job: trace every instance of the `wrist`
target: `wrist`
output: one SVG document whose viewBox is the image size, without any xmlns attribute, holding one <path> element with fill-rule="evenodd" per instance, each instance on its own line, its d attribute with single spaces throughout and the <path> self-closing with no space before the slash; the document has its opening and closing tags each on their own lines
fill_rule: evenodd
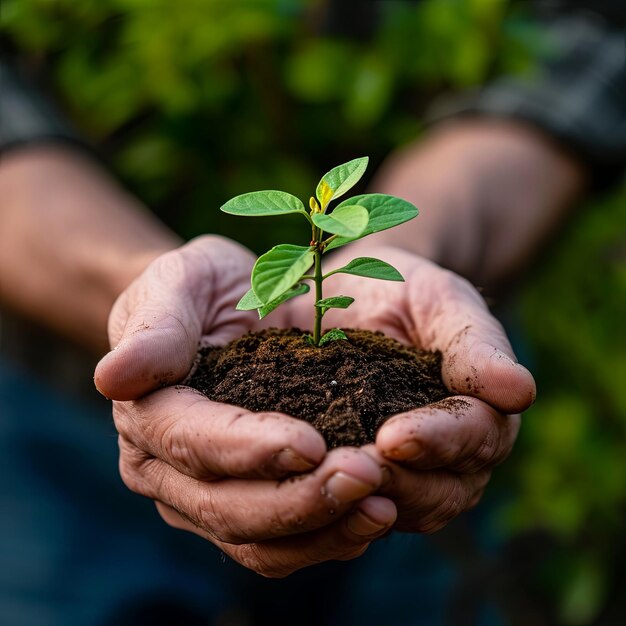
<svg viewBox="0 0 626 626">
<path fill-rule="evenodd" d="M 397 245 L 421 254 L 483 286 L 492 286 L 519 269 L 560 222 L 577 197 L 585 190 L 586 172 L 575 158 L 564 152 L 541 133 L 522 122 L 487 119 L 463 120 L 443 124 L 421 141 L 392 156 L 384 166 L 374 182 L 375 190 L 404 197 L 419 207 L 420 217 L 389 234 L 382 233 L 377 242 Z"/>
</svg>

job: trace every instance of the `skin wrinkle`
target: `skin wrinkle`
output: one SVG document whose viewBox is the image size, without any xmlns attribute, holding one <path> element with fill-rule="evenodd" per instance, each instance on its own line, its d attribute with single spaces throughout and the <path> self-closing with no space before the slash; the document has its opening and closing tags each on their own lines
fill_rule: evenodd
<svg viewBox="0 0 626 626">
<path fill-rule="evenodd" d="M 448 466 L 469 473 L 479 471 L 487 464 L 491 465 L 501 462 L 509 452 L 519 427 L 519 418 L 515 416 L 504 416 L 488 405 L 479 400 L 456 399 L 465 404 L 462 411 L 448 409 L 446 400 L 427 408 L 394 417 L 384 427 L 388 429 L 396 424 L 396 439 L 402 442 L 409 440 L 418 441 L 423 452 L 416 460 L 408 461 L 421 470 L 436 466 Z M 460 424 L 455 428 L 453 439 L 449 438 L 450 426 L 449 422 L 452 418 Z M 493 455 L 487 459 L 484 450 L 487 445 L 493 449 Z M 400 453 L 398 449 L 389 444 L 387 454 Z M 480 436 L 480 443 L 475 439 Z"/>
<path fill-rule="evenodd" d="M 174 335 L 173 339 L 190 344 L 190 353 L 194 352 L 204 329 L 205 321 L 212 315 L 214 327 L 207 329 L 210 338 L 226 338 L 229 331 L 233 332 L 248 319 L 252 322 L 253 314 L 226 314 L 227 302 L 234 304 L 235 293 L 238 287 L 244 287 L 244 268 L 247 279 L 249 269 L 244 261 L 236 262 L 234 249 L 240 257 L 240 248 L 216 238 L 207 237 L 190 244 L 164 258 L 130 288 L 133 298 L 122 297 L 122 306 L 127 309 L 123 319 L 131 324 L 137 323 L 137 330 L 131 339 L 131 349 L 125 352 L 123 348 L 118 352 L 117 359 L 111 359 L 101 373 L 109 391 L 114 397 L 118 380 L 110 381 L 116 375 L 127 388 L 122 395 L 128 399 L 137 400 L 139 389 L 143 394 L 163 382 L 160 372 L 149 371 L 144 386 L 137 379 L 145 374 L 140 365 L 134 373 L 129 367 L 135 357 L 145 358 L 146 345 L 141 345 L 143 339 L 161 343 L 163 347 L 150 357 L 157 358 L 168 378 L 173 377 L 178 366 L 183 370 L 194 362 L 180 364 L 179 346 L 154 332 L 153 328 L 146 329 L 144 325 L 153 326 L 155 321 L 149 312 L 137 310 L 137 306 L 147 297 L 162 302 L 164 307 L 173 311 L 178 321 L 163 320 L 164 333 Z M 326 464 L 315 478 L 308 477 L 302 481 L 285 483 L 279 491 L 271 481 L 261 490 L 259 481 L 221 481 L 208 485 L 180 473 L 164 461 L 154 458 L 130 443 L 120 456 L 126 464 L 133 463 L 135 487 L 148 493 L 155 488 L 161 491 L 155 497 L 169 498 L 178 507 L 186 506 L 184 500 L 192 501 L 202 509 L 202 497 L 210 497 L 212 507 L 223 516 L 233 532 L 239 527 L 246 536 L 263 535 L 263 520 L 254 520 L 255 516 L 275 511 L 280 515 L 281 507 L 299 507 L 304 509 L 303 514 L 315 508 L 315 515 L 337 521 L 329 527 L 298 536 L 298 543 L 289 539 L 268 541 L 264 550 L 268 563 L 265 567 L 269 570 L 273 563 L 283 563 L 282 567 L 291 566 L 296 569 L 304 565 L 300 550 L 294 546 L 303 545 L 309 559 L 324 560 L 324 555 L 337 556 L 336 545 L 347 539 L 346 530 L 340 517 L 343 510 L 351 510 L 353 505 L 337 506 L 334 516 L 329 513 L 329 505 L 320 495 L 321 484 L 335 471 L 343 469 L 341 460 L 336 458 L 335 465 Z M 154 398 L 154 403 L 143 405 L 149 410 L 141 414 L 145 422 L 135 424 L 137 436 L 158 437 L 158 425 L 152 430 L 143 428 L 160 417 L 160 400 L 167 396 L 165 426 L 176 412 L 179 400 L 186 402 L 184 394 L 163 396 L 160 391 Z M 369 318 L 365 305 L 359 314 L 363 325 L 371 321 L 393 331 L 403 315 L 409 314 L 408 324 L 412 312 L 405 302 L 402 309 L 392 310 L 388 316 L 379 305 L 375 317 Z M 390 285 L 375 283 L 371 298 L 373 303 L 378 304 L 376 293 L 388 294 L 387 302 L 400 302 L 399 290 Z M 405 492 L 414 493 L 421 483 L 421 473 L 405 470 Z M 185 444 L 191 446 L 198 440 L 196 451 L 201 451 L 217 463 L 222 462 L 211 450 L 201 445 L 201 438 L 186 439 Z M 118 228 L 115 232 L 124 233 L 132 242 L 131 249 L 136 240 L 143 241 L 137 234 L 138 229 Z M 138 266 L 133 263 L 131 272 L 129 267 L 123 268 L 124 279 L 115 280 L 116 286 L 126 287 L 126 276 L 134 275 Z M 222 275 L 217 271 L 217 257 L 224 261 L 232 269 Z M 225 432 L 215 428 L 214 446 L 218 446 Z M 218 294 L 214 301 L 214 308 L 209 311 L 209 288 Z M 408 255 L 401 257 L 403 266 L 411 265 L 415 258 Z M 303 485 L 306 503 L 299 502 L 296 495 Z M 129 254 L 117 254 L 118 258 L 123 259 L 125 265 L 129 265 Z M 155 438 L 150 444 L 163 447 L 166 443 Z M 93 246 L 82 245 L 83 254 L 92 252 Z M 186 436 L 192 437 L 195 424 L 187 427 Z M 427 269 L 423 269 L 422 281 L 427 285 Z M 258 448 L 254 446 L 249 457 L 251 463 Z M 455 187 L 457 198 L 466 196 Z M 212 275 L 210 280 L 202 281 L 203 274 Z M 114 315 L 125 312 L 119 307 L 114 310 Z M 130 313 L 136 311 L 136 320 L 132 321 Z M 250 502 L 247 509 L 241 510 L 241 505 Z M 295 517 L 300 529 L 302 518 Z M 206 270 L 207 258 L 212 266 Z M 399 482 L 395 478 L 392 483 L 397 487 Z M 181 324 L 185 327 L 183 334 L 179 328 Z M 433 274 L 431 282 L 439 279 Z M 102 315 L 102 329 L 106 318 Z M 478 483 L 467 482 L 468 487 Z M 99 194 L 86 194 L 87 198 Z M 111 326 L 121 327 L 112 321 Z M 70 311 L 62 311 L 65 317 Z M 100 216 L 109 212 L 100 211 Z M 89 325 L 90 334 L 95 334 Z M 455 243 L 453 251 L 459 249 Z M 421 269 L 427 267 L 420 262 Z M 197 337 L 195 323 L 199 329 Z M 350 284 L 347 279 L 342 284 Z M 234 554 L 232 547 L 228 553 Z M 162 449 L 164 457 L 167 450 Z M 63 220 L 58 223 L 69 223 Z M 111 308 L 109 303 L 106 312 Z"/>
<path fill-rule="evenodd" d="M 284 576 L 298 569 L 314 563 L 303 560 L 303 554 L 315 554 L 314 561 L 333 559 L 346 560 L 357 557 L 366 550 L 370 539 L 363 545 L 363 538 L 354 536 L 344 525 L 343 521 L 330 526 L 297 538 L 289 537 L 236 546 L 214 541 L 215 544 L 236 560 L 255 571 L 259 571 L 270 577 Z M 346 541 L 356 542 L 356 547 L 348 546 L 338 554 L 335 546 Z M 187 525 L 186 529 L 207 538 L 206 534 L 192 526 Z M 368 509 L 369 499 L 365 499 L 360 506 Z M 384 529 L 379 536 L 383 536 L 390 531 Z M 388 519 L 389 524 L 393 523 L 393 519 Z M 178 524 L 184 526 L 184 521 Z"/>
<path fill-rule="evenodd" d="M 422 340 L 425 347 L 432 350 L 439 349 L 445 356 L 451 343 L 446 343 L 445 333 L 454 328 L 450 321 L 458 316 L 459 310 L 462 310 L 462 303 L 456 297 L 457 282 L 451 273 L 446 272 L 441 275 L 446 277 L 446 282 L 443 289 L 439 286 L 433 288 L 432 280 L 428 282 L 426 296 L 422 295 L 414 307 L 420 314 L 420 324 L 423 329 Z M 429 306 L 425 308 L 422 302 L 428 302 Z M 424 334 L 428 335 L 428 340 L 424 340 Z"/>
<path fill-rule="evenodd" d="M 153 483 L 151 471 L 152 462 L 154 459 L 132 444 L 122 437 L 118 438 L 118 444 L 120 448 L 120 473 L 125 484 L 130 490 L 150 498 L 155 497 L 156 493 L 153 489 Z"/>
<path fill-rule="evenodd" d="M 319 482 L 322 478 L 333 471 L 329 469 L 321 476 L 314 476 L 305 482 L 305 487 L 295 491 L 293 489 L 278 501 L 275 510 L 281 512 L 286 505 L 291 509 L 297 509 L 305 511 L 305 518 L 309 518 L 305 529 L 311 529 L 327 522 L 329 514 L 328 507 L 323 505 L 314 495 L 317 491 Z M 258 519 L 258 510 L 254 503 L 260 496 L 256 488 L 249 514 L 247 511 L 250 501 L 245 492 L 239 491 L 237 497 L 238 501 L 237 510 L 239 519 L 254 520 L 253 528 L 257 535 L 265 522 Z M 230 493 L 237 481 L 233 479 L 216 483 L 209 491 L 216 498 L 215 502 L 231 497 Z M 177 477 L 178 489 L 181 487 L 180 480 L 183 486 L 190 483 L 198 483 L 181 475 Z M 156 496 L 157 498 L 175 505 L 170 490 L 171 478 L 165 492 L 171 495 L 165 498 Z M 241 541 L 240 538 L 229 537 L 228 542 Z M 280 529 L 273 528 L 272 533 L 280 532 Z M 343 505 L 343 509 L 347 509 L 350 505 Z M 244 539 L 249 540 L 249 535 Z M 220 507 L 215 506 L 216 510 Z M 225 488 L 228 493 L 224 492 Z"/>
<path fill-rule="evenodd" d="M 192 436 L 191 431 L 198 432 L 192 427 L 197 419 L 193 414 L 193 408 L 208 404 L 205 397 L 194 397 L 181 414 L 167 413 L 155 421 L 150 414 L 150 406 L 144 409 L 145 415 L 138 420 L 148 421 L 143 430 L 149 429 L 141 443 L 160 457 L 171 458 L 175 467 L 187 475 L 208 480 L 213 479 L 220 474 L 219 465 L 225 463 L 224 457 L 217 464 L 200 455 L 200 449 L 215 455 L 224 446 L 206 445 L 206 438 L 202 444 Z M 239 458 L 241 454 L 237 447 L 231 445 L 223 449 L 232 452 L 233 460 L 229 460 L 230 471 L 239 474 L 257 475 L 253 468 L 257 465 L 257 459 L 248 460 L 251 467 L 241 464 Z M 232 431 L 233 424 L 242 417 L 252 417 L 250 413 L 240 411 L 226 424 L 220 424 L 216 426 L 219 430 L 217 439 L 219 440 Z M 150 446 L 150 441 L 162 441 L 158 447 Z M 137 423 L 135 428 L 141 432 L 142 428 L 137 428 Z"/>
<path fill-rule="evenodd" d="M 197 446 L 193 440 L 189 438 L 189 430 L 184 421 L 174 420 L 172 422 L 166 423 L 160 437 L 161 445 L 159 452 L 159 457 L 169 457 L 173 462 L 171 465 L 183 473 L 205 481 L 210 480 L 216 475 L 208 469 L 204 461 L 197 451 Z"/>
<path fill-rule="evenodd" d="M 354 461 L 360 463 L 362 451 L 350 450 L 325 460 L 318 470 L 298 480 L 270 481 L 252 481 L 233 478 L 203 484 L 178 472 L 163 462 L 155 461 L 150 470 L 162 472 L 160 481 L 162 493 L 153 495 L 194 516 L 204 508 L 203 499 L 208 496 L 216 513 L 222 512 L 227 528 L 217 527 L 209 512 L 206 520 L 212 527 L 212 531 L 224 532 L 224 538 L 238 542 L 262 542 L 268 555 L 275 555 L 280 564 L 255 565 L 269 570 L 274 566 L 291 571 L 307 565 L 307 559 L 324 560 L 341 556 L 332 545 L 342 544 L 341 554 L 350 555 L 354 547 L 347 548 L 346 542 L 356 540 L 344 526 L 347 517 L 355 508 L 355 503 L 342 504 L 331 502 L 322 495 L 322 486 L 337 471 L 348 471 Z M 398 506 L 397 528 L 410 528 L 416 517 L 408 505 L 415 504 L 433 511 L 433 516 L 441 505 L 441 485 L 432 476 L 429 482 L 424 482 L 424 471 L 415 471 L 406 466 L 401 470 L 388 460 L 377 459 L 373 462 L 378 472 L 382 463 L 393 468 L 392 491 L 388 492 L 383 488 L 380 493 L 393 493 Z M 354 311 L 364 323 L 380 324 L 384 329 L 401 330 L 405 333 L 412 323 L 419 327 L 412 318 L 419 307 L 412 310 L 410 301 L 400 297 L 396 284 L 375 283 L 375 288 L 367 290 L 370 296 L 354 304 Z M 212 405 L 207 414 L 223 410 L 223 424 L 211 420 L 215 436 L 195 422 L 194 408 L 187 408 L 184 412 L 189 419 L 183 448 L 196 446 L 195 451 L 206 450 L 212 463 L 211 451 L 202 445 L 202 439 L 197 436 L 197 432 L 207 432 L 215 447 L 233 449 L 230 444 L 218 445 L 229 437 L 234 441 L 243 439 L 245 429 L 255 428 L 256 421 L 249 423 L 240 417 L 228 427 L 222 425 L 229 423 L 229 408 Z M 278 445 L 272 445 L 272 437 L 262 439 L 269 454 L 264 458 L 265 451 L 256 446 L 243 446 L 246 460 L 265 473 L 271 465 L 271 458 L 276 451 L 285 447 L 285 442 L 290 438 L 297 441 L 297 436 L 283 427 L 276 415 L 271 414 L 271 422 L 264 422 L 270 432 L 276 431 Z M 170 412 L 183 401 L 186 407 L 196 406 L 195 412 L 200 412 L 202 397 L 194 394 L 192 403 L 185 399 L 185 392 L 180 390 L 169 392 L 159 392 L 154 395 L 154 404 L 145 405 L 144 417 L 149 420 L 151 415 L 158 420 L 162 412 L 169 421 Z M 459 476 L 449 472 L 437 474 L 438 479 L 459 482 L 456 500 L 452 499 L 449 507 L 451 511 L 439 511 L 444 517 L 453 513 L 465 502 L 468 507 L 480 491 L 477 480 L 471 481 L 471 477 L 481 473 Z M 428 282 L 421 273 L 428 269 L 423 261 L 416 262 L 414 256 L 396 253 L 389 260 L 395 265 L 395 260 L 402 259 L 398 267 L 409 280 L 412 287 L 423 281 L 426 289 L 432 284 L 433 293 L 437 293 L 436 287 L 437 275 Z M 207 313 L 223 316 L 214 326 L 232 331 L 243 318 L 227 313 L 225 308 L 227 301 L 234 305 L 235 297 L 221 291 L 220 298 L 214 301 L 215 308 Z M 236 272 L 214 278 L 213 288 L 230 290 L 233 285 L 244 286 Z M 185 266 L 191 273 L 194 263 L 200 263 L 200 250 L 194 250 Z M 213 540 L 215 544 L 237 559 L 238 552 L 233 547 Z M 187 319 L 179 316 L 177 322 L 165 322 L 180 335 L 179 323 L 185 324 Z M 350 278 L 334 284 L 346 289 L 355 284 Z M 407 425 L 413 435 L 421 433 L 420 424 L 411 426 L 409 421 Z M 169 306 L 185 306 L 185 301 L 170 298 Z M 440 323 L 455 324 L 456 318 L 442 317 Z M 221 458 L 218 463 L 238 463 L 237 459 Z M 359 538 L 355 554 L 363 548 L 363 538 Z M 459 286 L 451 280 L 448 289 L 459 290 Z M 476 312 L 478 319 L 487 312 L 479 307 Z M 418 502 L 409 500 L 410 494 L 417 494 Z M 184 460 L 185 450 L 181 448 L 179 461 Z M 402 432 L 390 431 L 393 436 L 402 437 Z M 391 313 L 382 308 L 383 304 L 392 307 Z M 149 317 L 144 316 L 140 321 L 152 323 Z M 161 447 L 171 447 L 167 441 L 162 441 Z M 194 527 L 191 531 L 209 537 Z M 193 282 L 192 273 L 187 275 L 187 282 Z M 437 412 L 430 409 L 427 415 L 436 416 Z M 466 302 L 462 287 L 460 301 Z M 226 474 L 230 475 L 232 468 L 224 467 Z M 483 442 L 476 437 L 476 448 Z M 492 359 L 493 350 L 484 356 Z M 372 492 L 376 491 L 378 485 L 372 484 Z M 161 393 L 169 393 L 165 401 Z M 137 427 L 142 429 L 145 423 L 138 423 Z M 362 465 L 360 471 L 370 472 Z M 276 533 L 282 533 L 282 538 L 276 538 Z M 303 437 L 305 431 L 296 430 Z M 146 282 L 141 288 L 150 288 Z M 143 488 L 156 488 L 154 484 Z M 294 537 L 289 536 L 292 532 L 297 533 Z M 174 429 L 171 436 L 177 436 Z M 210 248 L 215 254 L 215 246 Z M 189 289 L 189 285 L 180 288 Z M 458 420 L 453 416 L 448 419 Z"/>
<path fill-rule="evenodd" d="M 213 403 L 200 394 L 190 394 L 185 405 L 180 393 L 167 390 L 133 404 L 131 411 L 130 404 L 122 404 L 120 411 L 115 411 L 120 428 L 124 431 L 132 427 L 137 434 L 133 439 L 143 435 L 142 440 L 135 442 L 168 461 L 168 450 L 178 446 L 178 440 L 186 436 L 187 455 L 196 457 L 197 467 L 192 464 L 181 468 L 181 459 L 173 462 L 183 473 L 206 477 L 206 468 L 214 474 L 255 477 L 261 475 L 276 477 L 286 473 L 287 469 L 271 465 L 271 458 L 280 450 L 288 447 L 308 450 L 307 454 L 298 450 L 299 454 L 308 457 L 314 466 L 321 458 L 325 449 L 320 437 L 312 428 L 303 422 L 275 413 L 253 413 L 234 407 Z M 258 432 L 269 433 L 260 446 L 254 445 Z M 260 423 L 269 419 L 283 428 L 270 428 Z M 153 410 L 158 407 L 161 415 L 155 415 Z M 172 409 L 180 404 L 181 408 L 177 412 Z M 201 431 L 204 440 L 198 440 Z M 266 467 L 262 472 L 258 465 Z M 210 445 L 206 445 L 207 436 Z"/>
<path fill-rule="evenodd" d="M 201 493 L 201 497 L 197 507 L 197 513 L 201 528 L 203 528 L 207 534 L 214 536 L 224 543 L 238 545 L 247 541 L 246 533 L 242 529 L 237 527 L 221 512 L 221 508 L 215 503 L 212 489 L 204 489 Z"/>
<path fill-rule="evenodd" d="M 418 531 L 427 534 L 431 534 L 440 529 L 464 510 L 470 498 L 468 494 L 468 490 L 466 477 L 461 477 L 457 480 L 444 483 L 443 491 L 440 495 L 439 502 L 434 511 L 429 513 L 422 518 L 418 527 Z"/>
<path fill-rule="evenodd" d="M 285 564 L 278 563 L 275 556 L 271 556 L 265 547 L 260 544 L 249 544 L 240 547 L 238 551 L 239 558 L 244 565 L 256 573 L 269 578 L 281 578 L 285 577 L 293 572 L 293 568 Z"/>
<path fill-rule="evenodd" d="M 201 254 L 201 250 L 196 253 L 202 257 L 202 262 L 206 264 L 210 277 L 205 286 L 207 293 L 203 293 L 195 303 L 194 310 L 203 310 L 203 317 L 202 334 L 214 335 L 220 327 L 227 327 L 241 319 L 241 325 L 245 327 L 245 322 L 252 318 L 252 313 L 236 311 L 234 307 L 241 294 L 247 290 L 250 272 L 254 261 L 253 256 L 246 251 L 250 259 L 250 267 L 243 269 L 239 263 L 231 262 L 231 255 L 224 255 L 224 259 L 220 258 L 220 267 L 216 269 L 214 255 Z M 223 282 L 223 289 L 217 290 L 215 285 L 218 275 Z M 226 312 L 226 321 L 222 321 L 216 324 L 216 320 L 224 320 L 224 312 Z M 218 298 L 208 296 L 215 293 L 219 294 Z M 217 244 L 222 243 L 222 238 L 217 238 Z M 245 251 L 243 247 L 239 246 L 240 250 Z"/>
</svg>

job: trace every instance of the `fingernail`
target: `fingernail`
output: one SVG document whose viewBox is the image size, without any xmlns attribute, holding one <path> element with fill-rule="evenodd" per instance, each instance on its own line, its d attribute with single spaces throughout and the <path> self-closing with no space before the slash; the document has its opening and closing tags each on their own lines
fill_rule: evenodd
<svg viewBox="0 0 626 626">
<path fill-rule="evenodd" d="M 419 442 L 413 440 L 404 443 L 397 447 L 390 450 L 388 456 L 398 460 L 409 461 L 415 460 L 421 456 L 423 449 Z"/>
<path fill-rule="evenodd" d="M 388 526 L 375 521 L 362 512 L 358 510 L 349 515 L 347 519 L 347 526 L 350 531 L 359 536 L 367 536 L 375 534 L 381 531 Z"/>
<path fill-rule="evenodd" d="M 290 448 L 284 448 L 277 452 L 274 457 L 274 462 L 281 470 L 298 472 L 307 471 L 313 469 L 317 465 L 311 460 L 305 458 Z"/>
<path fill-rule="evenodd" d="M 349 502 L 363 498 L 374 490 L 376 486 L 357 479 L 339 470 L 329 478 L 322 490 L 323 493 L 339 502 Z"/>
</svg>

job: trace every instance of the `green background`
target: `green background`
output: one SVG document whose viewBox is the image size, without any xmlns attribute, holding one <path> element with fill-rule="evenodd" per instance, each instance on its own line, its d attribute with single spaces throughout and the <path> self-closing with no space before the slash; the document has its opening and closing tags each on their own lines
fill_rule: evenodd
<svg viewBox="0 0 626 626">
<path fill-rule="evenodd" d="M 252 190 L 274 187 L 308 199 L 320 175 L 333 165 L 367 153 L 376 166 L 392 149 L 417 138 L 423 131 L 425 110 L 436 95 L 479 85 L 499 74 L 532 72 L 543 43 L 541 31 L 519 6 L 496 0 L 427 0 L 416 6 L 388 1 L 384 16 L 368 38 L 320 34 L 325 3 L 300 0 L 189 0 L 178 3 L 162 0 L 2 0 L 2 45 L 43 77 L 81 133 L 96 146 L 118 176 L 179 232 L 188 237 L 204 232 L 221 232 L 261 252 L 281 241 L 299 242 L 298 216 L 273 220 L 271 229 L 222 214 L 217 208 L 231 196 Z M 550 537 L 550 550 L 528 570 L 525 581 L 559 624 L 592 624 L 603 615 L 624 584 L 626 475 L 626 228 L 626 186 L 582 204 L 568 226 L 527 275 L 506 308 L 538 383 L 540 400 L 526 415 L 520 439 L 512 458 L 498 470 L 491 497 L 501 501 L 500 527 L 513 539 L 541 531 Z"/>
</svg>

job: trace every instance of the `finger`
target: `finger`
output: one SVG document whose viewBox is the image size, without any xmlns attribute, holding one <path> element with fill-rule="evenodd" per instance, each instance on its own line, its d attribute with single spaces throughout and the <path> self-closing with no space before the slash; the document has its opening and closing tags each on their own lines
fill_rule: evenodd
<svg viewBox="0 0 626 626">
<path fill-rule="evenodd" d="M 518 413 L 528 408 L 535 399 L 536 392 L 534 380 L 530 372 L 516 361 L 512 348 L 500 323 L 490 313 L 482 297 L 468 282 L 451 272 L 420 265 L 419 269 L 413 273 L 410 285 L 410 296 L 411 308 L 417 320 L 415 332 L 419 334 L 418 343 L 426 349 L 440 350 L 443 356 L 442 375 L 445 385 L 454 392 L 479 397 L 505 413 Z"/>
<path fill-rule="evenodd" d="M 448 398 L 436 403 L 392 417 L 379 429 L 376 439 L 376 447 L 384 457 L 420 469 L 446 468 L 461 472 L 475 472 L 503 461 L 511 450 L 519 429 L 519 416 L 503 415 L 481 400 L 465 396 Z"/>
<path fill-rule="evenodd" d="M 413 471 L 392 463 L 389 468 L 391 479 L 377 492 L 393 501 L 398 509 L 398 517 L 394 529 L 405 532 L 432 533 L 442 528 L 459 515 L 477 504 L 491 476 L 491 470 L 486 470 L 473 474 L 458 474 L 444 470 Z"/>
<path fill-rule="evenodd" d="M 164 520 L 172 526 L 192 532 L 212 541 L 231 557 L 249 569 L 266 577 L 277 578 L 286 576 L 301 568 L 331 560 L 350 560 L 363 554 L 372 541 L 388 532 L 396 520 L 396 508 L 391 500 L 377 496 L 369 496 L 360 502 L 355 509 L 338 522 L 319 530 L 297 536 L 270 540 L 258 543 L 235 545 L 216 542 L 208 535 L 181 516 L 176 510 L 157 502 L 157 507 Z"/>
<path fill-rule="evenodd" d="M 94 378 L 96 386 L 103 395 L 114 400 L 130 400 L 139 398 L 150 391 L 181 380 L 188 374 L 193 363 L 201 337 L 216 343 L 236 337 L 254 322 L 254 314 L 234 310 L 236 303 L 246 289 L 253 260 L 252 255 L 242 247 L 219 237 L 201 237 L 179 249 L 158 257 L 134 283 L 125 291 L 115 304 L 110 317 L 109 332 L 113 349 L 98 364 Z"/>
<path fill-rule="evenodd" d="M 341 448 L 331 451 L 314 472 L 279 482 L 264 480 L 225 479 L 212 482 L 203 482 L 180 473 L 164 462 L 149 456 L 120 437 L 120 472 L 125 483 L 131 490 L 171 506 L 216 540 L 236 544 L 255 542 L 310 531 L 329 524 L 340 517 L 358 501 L 373 493 L 381 484 L 380 466 L 365 453 L 356 448 Z"/>
<path fill-rule="evenodd" d="M 323 437 L 307 422 L 278 413 L 264 412 L 255 413 L 239 407 L 213 402 L 198 392 L 186 387 L 179 386 L 159 390 L 135 402 L 114 402 L 113 416 L 117 430 L 124 438 L 152 456 L 156 457 L 188 476 L 200 479 L 212 479 L 216 477 L 267 478 L 280 478 L 292 473 L 311 470 L 320 463 L 327 451 Z"/>
</svg>

